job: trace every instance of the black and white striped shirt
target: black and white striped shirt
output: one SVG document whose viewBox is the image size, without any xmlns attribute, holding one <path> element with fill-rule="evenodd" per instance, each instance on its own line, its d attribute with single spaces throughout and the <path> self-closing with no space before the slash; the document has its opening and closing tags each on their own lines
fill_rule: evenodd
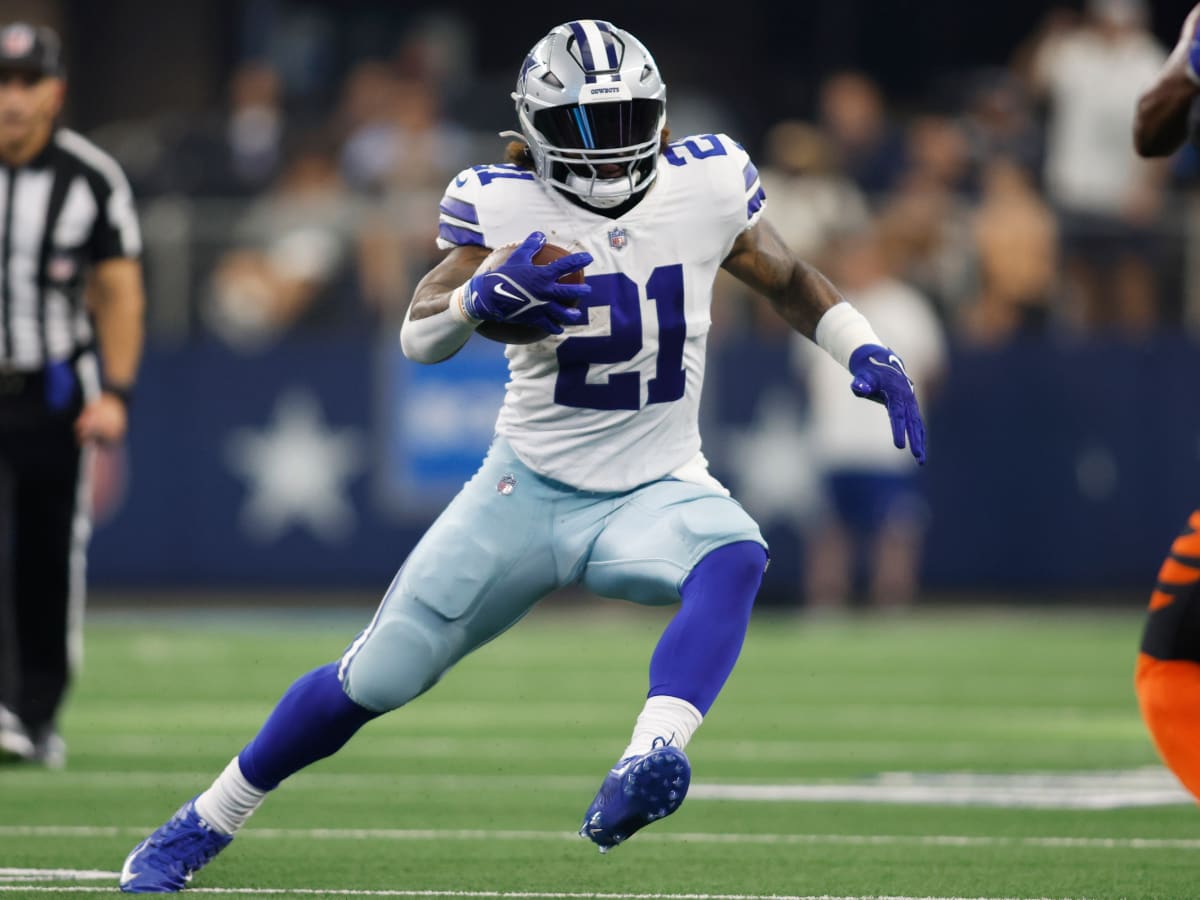
<svg viewBox="0 0 1200 900">
<path fill-rule="evenodd" d="M 140 256 L 141 238 L 131 190 L 122 169 L 110 156 L 82 136 L 68 129 L 58 129 L 46 147 L 31 161 L 18 167 L 0 165 L 0 370 L 35 371 L 51 363 L 69 359 L 93 344 L 93 330 L 83 297 L 87 269 L 105 259 Z"/>
</svg>

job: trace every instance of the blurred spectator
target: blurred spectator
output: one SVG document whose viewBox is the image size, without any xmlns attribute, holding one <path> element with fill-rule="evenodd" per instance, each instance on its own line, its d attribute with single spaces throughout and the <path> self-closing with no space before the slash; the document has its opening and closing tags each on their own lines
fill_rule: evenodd
<svg viewBox="0 0 1200 900">
<path fill-rule="evenodd" d="M 277 70 L 262 62 L 246 62 L 235 68 L 230 80 L 227 109 L 221 114 L 192 124 L 168 154 L 165 187 L 194 196 L 242 197 L 256 194 L 267 188 L 280 172 L 287 129 L 287 118 L 283 105 L 282 86 Z"/>
<path fill-rule="evenodd" d="M 952 120 L 928 114 L 913 121 L 908 132 L 909 148 L 905 154 L 912 164 L 895 190 L 881 205 L 877 217 L 879 235 L 890 271 L 931 299 L 947 321 L 958 317 L 962 303 L 975 294 L 976 270 L 974 248 L 970 233 L 970 207 L 964 190 L 970 171 L 969 149 L 964 131 Z"/>
<path fill-rule="evenodd" d="M 820 122 L 832 141 L 843 170 L 872 200 L 895 186 L 906 166 L 903 136 L 889 120 L 883 96 L 878 86 L 864 74 L 857 72 L 843 72 L 832 76 L 821 85 L 819 98 Z"/>
<path fill-rule="evenodd" d="M 1052 211 L 1034 188 L 1028 171 L 1011 159 L 996 157 L 987 163 L 982 173 L 982 199 L 974 215 L 973 232 L 979 264 L 980 287 L 977 302 L 966 311 L 962 325 L 965 332 L 972 340 L 986 345 L 1002 342 L 1014 334 L 1040 331 L 1046 326 L 1058 271 L 1058 242 L 1057 223 Z"/>
<path fill-rule="evenodd" d="M 345 192 L 333 155 L 322 147 L 306 146 L 297 152 L 272 190 L 254 203 L 234 231 L 234 247 L 219 260 L 212 275 L 204 315 L 209 326 L 232 345 L 255 348 L 300 325 L 317 324 L 327 328 L 359 321 L 364 311 L 355 289 L 354 256 L 360 210 Z"/>
<path fill-rule="evenodd" d="M 472 50 L 473 38 L 470 21 L 463 14 L 443 10 L 427 12 L 407 29 L 395 53 L 395 58 L 399 73 L 405 77 L 418 79 L 438 88 L 438 99 L 441 104 L 463 93 L 468 93 L 476 75 L 474 67 L 476 57 Z"/>
<path fill-rule="evenodd" d="M 903 178 L 903 185 L 909 187 L 916 185 L 959 194 L 968 192 L 971 168 L 970 146 L 965 130 L 953 119 L 937 115 L 917 115 L 907 124 L 906 139 L 908 168 Z"/>
<path fill-rule="evenodd" d="M 842 608 L 852 599 L 859 572 L 865 570 L 867 602 L 879 608 L 898 610 L 909 606 L 915 597 L 923 538 L 929 515 L 917 481 L 915 461 L 869 438 L 888 423 L 883 407 L 862 403 L 850 390 L 846 370 L 808 340 L 794 340 L 794 359 L 807 385 L 810 408 L 810 436 L 814 461 L 824 486 L 825 508 L 806 544 L 806 595 L 809 609 L 820 611 Z M 892 276 L 878 232 L 871 227 L 836 241 L 827 271 L 852 303 L 869 319 L 879 336 L 900 355 L 917 387 L 923 407 L 942 374 L 946 359 L 945 336 L 929 299 Z"/>
<path fill-rule="evenodd" d="M 1068 323 L 1088 330 L 1114 325 L 1129 333 L 1142 334 L 1154 326 L 1158 318 L 1152 262 L 1153 222 L 1160 208 L 1163 170 L 1136 158 L 1130 137 L 1138 93 L 1153 80 L 1167 54 L 1146 27 L 1146 10 L 1142 0 L 1089 0 L 1087 17 L 1077 22 L 1061 14 L 1051 16 L 1032 44 L 1028 74 L 1033 88 L 1049 101 L 1048 138 L 1045 177 L 1048 194 L 1060 212 L 1068 289 L 1065 312 Z"/>
<path fill-rule="evenodd" d="M 868 222 L 869 214 L 864 197 L 856 185 L 840 171 L 833 146 L 825 135 L 815 127 L 799 121 L 787 120 L 773 126 L 765 138 L 767 166 L 759 173 L 770 207 L 772 221 L 789 247 L 803 259 L 818 260 L 832 235 L 862 228 Z"/>
<path fill-rule="evenodd" d="M 1019 80 L 1007 70 L 988 70 L 979 73 L 968 95 L 963 121 L 973 165 L 978 176 L 990 161 L 999 157 L 1013 161 L 1030 172 L 1040 172 L 1043 164 L 1043 138 L 1034 115 L 1030 99 Z"/>
<path fill-rule="evenodd" d="M 337 115 L 344 138 L 340 161 L 341 172 L 352 189 L 378 191 L 390 186 L 443 186 L 446 180 L 466 165 L 471 148 L 471 137 L 459 127 L 441 117 L 437 95 L 428 81 L 415 78 L 399 78 L 387 63 L 367 62 L 359 65 L 349 74 Z"/>
</svg>

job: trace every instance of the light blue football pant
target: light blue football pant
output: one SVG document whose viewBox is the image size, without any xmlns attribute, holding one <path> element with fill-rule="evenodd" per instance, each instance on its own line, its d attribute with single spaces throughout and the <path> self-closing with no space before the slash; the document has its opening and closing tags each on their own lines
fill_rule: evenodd
<svg viewBox="0 0 1200 900">
<path fill-rule="evenodd" d="M 339 675 L 350 699 L 378 713 L 401 707 L 431 687 L 461 658 L 515 624 L 543 597 L 565 584 L 580 583 L 596 594 L 650 605 L 678 602 L 680 585 L 698 562 L 718 547 L 747 540 L 766 545 L 756 524 L 736 501 L 707 487 L 667 478 L 624 492 L 585 492 L 540 476 L 521 463 L 506 441 L 497 437 L 481 467 L 428 530 L 397 573 L 371 623 L 350 645 L 340 662 Z M 515 479 L 510 493 L 500 487 Z"/>
</svg>

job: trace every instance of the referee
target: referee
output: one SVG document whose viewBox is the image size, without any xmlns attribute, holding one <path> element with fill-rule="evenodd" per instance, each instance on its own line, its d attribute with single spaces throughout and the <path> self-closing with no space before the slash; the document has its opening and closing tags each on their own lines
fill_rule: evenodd
<svg viewBox="0 0 1200 900">
<path fill-rule="evenodd" d="M 56 124 L 66 91 L 60 43 L 53 31 L 20 23 L 0 27 L 0 759 L 32 761 L 55 769 L 65 763 L 65 748 L 55 722 L 80 652 L 86 544 L 90 533 L 89 467 L 93 444 L 121 442 L 126 432 L 128 408 L 142 350 L 144 301 L 138 224 L 128 181 L 114 160 L 83 137 Z"/>
</svg>

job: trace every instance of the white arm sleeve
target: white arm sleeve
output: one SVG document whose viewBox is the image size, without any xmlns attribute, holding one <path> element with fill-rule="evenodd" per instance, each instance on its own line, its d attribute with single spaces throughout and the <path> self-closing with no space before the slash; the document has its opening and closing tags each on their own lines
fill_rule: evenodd
<svg viewBox="0 0 1200 900">
<path fill-rule="evenodd" d="M 463 287 L 459 287 L 452 293 L 448 309 L 415 321 L 410 318 L 411 304 L 402 325 L 400 335 L 400 343 L 405 356 L 415 362 L 430 364 L 441 362 L 456 353 L 467 341 L 480 322 L 465 316 L 460 300 Z"/>
<path fill-rule="evenodd" d="M 844 367 L 848 367 L 849 361 L 855 350 L 865 344 L 882 344 L 867 319 L 847 301 L 842 301 L 829 308 L 818 321 L 815 331 L 814 339 L 817 344 Z"/>
</svg>

